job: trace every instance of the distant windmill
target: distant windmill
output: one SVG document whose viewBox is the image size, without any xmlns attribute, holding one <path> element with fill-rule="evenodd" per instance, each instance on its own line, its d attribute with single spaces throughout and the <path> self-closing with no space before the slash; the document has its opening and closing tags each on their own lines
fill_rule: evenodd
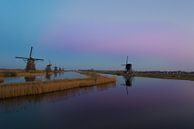
<svg viewBox="0 0 194 129">
<path fill-rule="evenodd" d="M 126 67 L 125 68 L 125 69 L 127 73 L 132 72 L 132 64 L 129 64 L 128 61 L 128 57 L 127 55 L 126 64 L 121 65 Z"/>
<path fill-rule="evenodd" d="M 58 68 L 55 64 L 54 71 L 56 74 L 58 72 Z"/>
<path fill-rule="evenodd" d="M 49 59 L 49 63 L 46 67 L 46 72 L 47 74 L 52 72 L 51 65 L 52 67 L 51 61 Z"/>
<path fill-rule="evenodd" d="M 29 53 L 29 58 L 23 57 L 16 57 L 17 59 L 21 59 L 25 61 L 26 62 L 26 66 L 25 70 L 28 71 L 35 71 L 36 69 L 35 62 L 38 61 L 44 61 L 44 59 L 40 59 L 34 58 L 32 56 L 33 47 L 31 47 L 30 54 Z"/>
</svg>

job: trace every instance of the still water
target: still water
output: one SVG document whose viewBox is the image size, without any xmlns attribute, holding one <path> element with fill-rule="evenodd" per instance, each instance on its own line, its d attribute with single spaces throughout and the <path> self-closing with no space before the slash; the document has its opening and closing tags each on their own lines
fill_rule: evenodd
<svg viewBox="0 0 194 129">
<path fill-rule="evenodd" d="M 86 78 L 86 76 L 82 74 L 75 72 L 63 72 L 65 73 L 60 73 L 48 75 L 33 76 L 29 77 L 10 77 L 4 78 L 4 83 L 1 84 L 5 84 L 18 83 L 20 83 L 32 81 L 42 81 L 53 80 L 68 79 L 82 78 Z"/>
<path fill-rule="evenodd" d="M 79 89 L 75 89 L 61 92 L 29 97 L 5 100 L 0 102 L 0 129 L 194 129 L 194 81 L 167 80 L 147 78 L 132 78 L 127 80 L 120 76 L 118 76 L 118 80 L 116 84 L 90 87 Z"/>
</svg>

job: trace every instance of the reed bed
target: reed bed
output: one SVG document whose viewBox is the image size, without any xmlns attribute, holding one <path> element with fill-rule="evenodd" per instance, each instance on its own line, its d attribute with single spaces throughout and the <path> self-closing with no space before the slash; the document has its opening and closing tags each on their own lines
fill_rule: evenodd
<svg viewBox="0 0 194 129">
<path fill-rule="evenodd" d="M 85 87 L 97 85 L 101 85 L 111 83 L 115 83 L 116 81 L 116 77 L 107 77 L 101 76 L 98 74 L 90 73 L 86 73 L 84 74 L 91 77 L 84 79 L 68 79 L 60 80 L 44 81 L 28 82 L 24 83 L 10 84 L 5 84 L 0 86 L 0 99 L 23 96 L 34 95 L 42 94 L 47 93 L 59 91 L 76 88 L 81 87 Z"/>
</svg>

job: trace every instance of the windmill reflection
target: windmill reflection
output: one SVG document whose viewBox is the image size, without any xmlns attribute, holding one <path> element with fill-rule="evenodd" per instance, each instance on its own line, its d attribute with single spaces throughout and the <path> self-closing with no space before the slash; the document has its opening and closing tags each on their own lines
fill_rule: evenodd
<svg viewBox="0 0 194 129">
<path fill-rule="evenodd" d="M 34 76 L 27 76 L 25 77 L 24 77 L 26 82 L 31 82 L 36 80 L 36 77 Z"/>
<path fill-rule="evenodd" d="M 45 76 L 47 80 L 51 80 L 51 74 L 46 74 L 46 76 Z"/>
<path fill-rule="evenodd" d="M 58 74 L 59 73 L 54 72 L 54 78 L 57 78 Z"/>
<path fill-rule="evenodd" d="M 125 84 L 122 85 L 126 87 L 126 92 L 128 96 L 128 88 L 131 87 L 132 87 L 133 77 L 129 76 L 123 76 L 125 80 Z"/>
<path fill-rule="evenodd" d="M 125 84 L 127 87 L 131 87 L 132 86 L 132 82 L 133 78 L 131 77 L 125 77 Z"/>
</svg>

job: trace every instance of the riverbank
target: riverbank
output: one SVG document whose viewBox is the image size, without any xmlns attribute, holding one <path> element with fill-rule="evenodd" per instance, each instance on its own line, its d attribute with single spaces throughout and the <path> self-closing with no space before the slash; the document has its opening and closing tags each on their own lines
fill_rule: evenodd
<svg viewBox="0 0 194 129">
<path fill-rule="evenodd" d="M 13 77 L 28 76 L 36 76 L 45 75 L 46 74 L 45 70 L 38 70 L 31 72 L 26 72 L 25 70 L 17 69 L 0 69 L 0 79 L 3 78 L 9 77 Z"/>
<path fill-rule="evenodd" d="M 194 72 L 190 72 L 174 71 L 137 71 L 129 73 L 128 74 L 123 71 L 109 71 L 103 70 L 99 70 L 97 71 L 93 71 L 96 72 L 105 74 L 109 74 L 123 76 L 128 76 L 139 77 L 154 78 L 167 79 L 182 80 L 187 80 L 194 81 Z"/>
<path fill-rule="evenodd" d="M 90 86 L 107 84 L 116 82 L 116 77 L 108 77 L 100 75 L 100 74 L 88 72 L 82 72 L 80 73 L 89 77 L 85 79 L 65 79 L 61 80 L 43 81 L 39 81 L 22 83 L 8 84 L 4 84 L 0 86 L 0 99 L 10 98 L 15 97 L 33 95 L 43 94 L 47 93 L 59 91 L 71 89 L 81 87 L 86 87 Z"/>
<path fill-rule="evenodd" d="M 166 72 L 139 72 L 135 73 L 136 78 L 137 77 L 141 77 L 154 78 L 167 79 L 182 80 L 187 80 L 194 81 L 194 74 L 190 73 L 173 72 L 172 73 L 168 72 L 170 73 Z"/>
</svg>

